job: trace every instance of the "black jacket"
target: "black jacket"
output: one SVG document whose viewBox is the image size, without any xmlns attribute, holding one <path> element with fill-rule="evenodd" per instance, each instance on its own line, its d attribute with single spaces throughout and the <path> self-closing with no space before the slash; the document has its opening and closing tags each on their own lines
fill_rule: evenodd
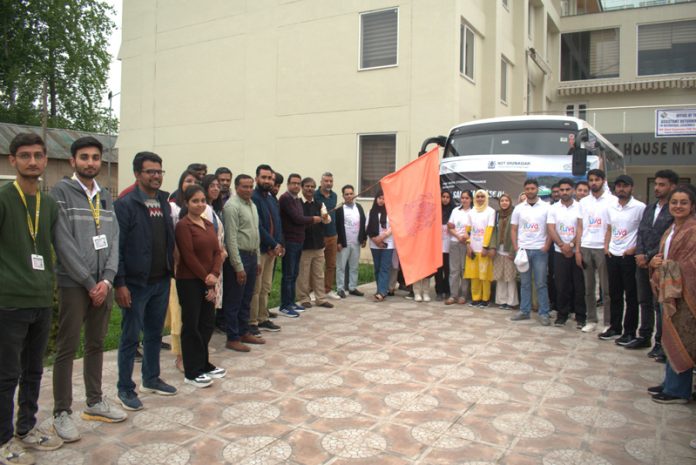
<svg viewBox="0 0 696 465">
<path fill-rule="evenodd" d="M 305 236 L 303 246 L 303 250 L 316 250 L 325 248 L 324 233 L 324 227 L 323 223 L 306 225 L 305 230 Z M 317 201 L 307 202 L 302 197 L 301 201 L 304 215 L 307 217 L 317 216 L 321 216 L 321 206 Z"/>
<path fill-rule="evenodd" d="M 338 243 L 343 247 L 347 247 L 347 242 L 345 228 L 345 224 L 344 211 L 343 207 L 338 207 L 335 212 L 335 219 L 338 238 L 337 239 Z M 358 242 L 361 244 L 365 242 L 367 237 L 365 226 L 366 226 L 366 217 L 362 206 L 356 202 L 355 204 L 358 208 L 360 220 L 360 225 L 358 237 Z"/>
<path fill-rule="evenodd" d="M 138 187 L 113 203 L 120 230 L 119 241 L 119 263 L 114 285 L 119 287 L 127 284 L 138 287 L 143 287 L 147 285 L 151 267 L 152 255 L 152 233 L 148 208 L 145 204 L 146 196 Z M 166 236 L 167 265 L 169 275 L 173 273 L 174 230 L 170 205 L 168 201 L 168 193 L 159 190 L 157 195 L 165 222 Z"/>
<path fill-rule="evenodd" d="M 669 211 L 669 205 L 665 204 L 662 208 L 654 225 L 653 220 L 657 202 L 653 202 L 645 208 L 643 216 L 639 225 L 635 255 L 645 255 L 648 261 L 659 252 L 659 244 L 663 234 L 672 224 L 673 218 Z"/>
</svg>

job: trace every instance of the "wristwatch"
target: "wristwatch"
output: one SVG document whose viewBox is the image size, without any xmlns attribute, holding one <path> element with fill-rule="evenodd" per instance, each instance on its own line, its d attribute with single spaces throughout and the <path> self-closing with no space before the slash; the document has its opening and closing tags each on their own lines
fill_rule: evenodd
<svg viewBox="0 0 696 465">
<path fill-rule="evenodd" d="M 108 279 L 104 279 L 103 281 L 108 287 L 110 291 L 113 287 L 113 285 Z"/>
</svg>

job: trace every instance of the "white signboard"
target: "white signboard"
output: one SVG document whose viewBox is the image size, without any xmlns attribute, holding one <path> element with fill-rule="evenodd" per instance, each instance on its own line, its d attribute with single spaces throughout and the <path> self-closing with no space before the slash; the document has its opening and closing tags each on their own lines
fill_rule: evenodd
<svg viewBox="0 0 696 465">
<path fill-rule="evenodd" d="M 659 109 L 655 110 L 655 137 L 681 137 L 696 136 L 696 108 L 684 108 L 682 109 Z"/>
</svg>

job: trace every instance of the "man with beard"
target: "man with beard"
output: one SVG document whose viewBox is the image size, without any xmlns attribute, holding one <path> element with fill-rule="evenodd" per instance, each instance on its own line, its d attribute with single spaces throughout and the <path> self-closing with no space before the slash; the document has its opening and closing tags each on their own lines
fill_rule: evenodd
<svg viewBox="0 0 696 465">
<path fill-rule="evenodd" d="M 650 348 L 653 329 L 656 325 L 654 348 L 648 354 L 652 358 L 664 357 L 661 346 L 661 312 L 656 297 L 652 292 L 648 262 L 658 253 L 660 241 L 663 234 L 673 224 L 673 218 L 669 211 L 667 200 L 670 194 L 679 182 L 679 176 L 673 170 L 660 170 L 655 175 L 655 183 L 654 190 L 656 201 L 646 207 L 639 227 L 636 248 L 636 255 L 638 295 L 641 322 L 637 338 L 623 347 L 629 349 Z"/>
<path fill-rule="evenodd" d="M 269 320 L 268 297 L 272 286 L 273 272 L 276 257 L 283 255 L 283 240 L 281 219 L 278 204 L 271 194 L 273 187 L 273 171 L 269 165 L 263 164 L 256 167 L 256 186 L 252 195 L 252 200 L 258 210 L 260 242 L 260 257 L 259 261 L 260 273 L 256 281 L 251 304 L 249 322 L 249 331 L 255 335 L 260 335 L 259 330 L 278 332 L 281 328 Z"/>
<path fill-rule="evenodd" d="M 226 167 L 220 167 L 215 170 L 215 175 L 218 181 L 220 188 L 220 196 L 222 200 L 222 205 L 224 205 L 230 197 L 232 195 L 231 190 L 232 179 L 233 175 L 230 169 Z"/>
<path fill-rule="evenodd" d="M 573 199 L 573 180 L 565 178 L 559 181 L 559 189 L 560 201 L 553 204 L 550 208 L 547 221 L 549 235 L 554 243 L 553 261 L 555 274 L 554 281 L 556 288 L 557 307 L 558 311 L 554 326 L 564 326 L 571 312 L 575 312 L 576 325 L 579 330 L 585 325 L 586 315 L 584 297 L 584 286 L 582 269 L 576 266 L 574 258 L 575 243 L 578 239 L 577 233 L 578 202 Z"/>
<path fill-rule="evenodd" d="M 53 298 L 53 264 L 51 248 L 59 212 L 53 197 L 41 195 L 39 181 L 47 165 L 46 144 L 37 134 L 20 133 L 11 140 L 8 160 L 16 172 L 15 182 L 0 187 L 0 296 L 0 359 L 3 363 L 0 384 L 0 458 L 8 463 L 34 463 L 34 457 L 24 449 L 51 450 L 58 449 L 64 443 L 61 439 L 36 427 L 36 414 L 43 370 L 43 360 L 51 326 Z M 19 387 L 16 431 L 13 423 L 15 390 Z"/>
<path fill-rule="evenodd" d="M 607 257 L 607 266 L 610 300 L 611 298 L 610 317 L 610 327 L 598 336 L 601 340 L 608 340 L 621 336 L 615 341 L 617 345 L 624 346 L 635 339 L 638 322 L 638 302 L 636 282 L 636 266 L 635 253 L 638 229 L 646 205 L 632 196 L 633 179 L 626 175 L 620 175 L 616 180 L 614 186 L 618 202 L 611 204 L 608 209 L 608 222 L 604 250 Z M 625 314 L 624 318 L 624 295 L 626 303 Z"/>
<path fill-rule="evenodd" d="M 588 172 L 588 183 L 590 187 L 591 194 L 581 200 L 577 224 L 578 235 L 581 239 L 576 242 L 575 255 L 576 265 L 584 270 L 585 294 L 585 304 L 587 312 L 587 324 L 582 328 L 583 332 L 593 332 L 597 325 L 596 274 L 599 278 L 601 287 L 604 291 L 604 323 L 608 325 L 610 318 L 610 296 L 607 290 L 609 289 L 604 244 L 607 228 L 609 206 L 618 200 L 605 187 L 606 174 L 600 169 L 593 169 Z"/>
<path fill-rule="evenodd" d="M 101 168 L 103 146 L 94 137 L 83 137 L 72 143 L 70 163 L 76 171 L 71 178 L 62 180 L 50 192 L 61 209 L 56 232 L 57 271 L 59 312 L 56 339 L 56 355 L 53 374 L 54 415 L 53 424 L 56 432 L 66 443 L 80 440 L 80 434 L 72 417 L 72 377 L 73 360 L 80 341 L 80 331 L 84 324 L 84 355 L 83 374 L 86 393 L 86 407 L 81 415 L 81 419 L 112 423 L 124 421 L 128 417 L 123 410 L 109 403 L 102 393 L 103 344 L 108 328 L 113 300 L 113 282 L 118 269 L 118 251 L 119 231 L 110 193 L 101 189 L 96 180 Z"/>
<path fill-rule="evenodd" d="M 336 266 L 338 247 L 338 240 L 335 211 L 337 204 L 337 194 L 332 190 L 333 186 L 333 175 L 329 171 L 322 174 L 320 182 L 320 187 L 314 192 L 314 199 L 319 205 L 323 204 L 330 218 L 330 222 L 323 224 L 324 242 L 324 249 L 325 267 L 324 284 L 326 296 L 335 299 L 340 300 L 340 296 L 333 289 L 336 282 Z"/>
</svg>

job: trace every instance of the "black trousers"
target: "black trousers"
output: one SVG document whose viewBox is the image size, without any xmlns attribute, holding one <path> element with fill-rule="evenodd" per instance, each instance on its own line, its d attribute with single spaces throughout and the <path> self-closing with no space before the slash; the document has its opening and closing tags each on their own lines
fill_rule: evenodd
<svg viewBox="0 0 696 465">
<path fill-rule="evenodd" d="M 436 271 L 435 276 L 435 288 L 437 294 L 450 294 L 449 277 L 449 253 L 443 253 L 443 265 Z"/>
<path fill-rule="evenodd" d="M 640 310 L 640 327 L 638 333 L 640 337 L 648 339 L 652 337 L 656 321 L 656 317 L 660 311 L 656 296 L 653 294 L 650 282 L 649 268 L 637 268 L 636 276 L 637 284 L 638 299 Z M 655 334 L 655 342 L 660 344 L 661 338 L 661 322 L 658 318 Z"/>
<path fill-rule="evenodd" d="M 582 323 L 586 323 L 586 310 L 584 294 L 585 292 L 583 270 L 576 265 L 574 256 L 567 258 L 562 253 L 554 251 L 553 255 L 554 271 L 555 275 L 554 277 L 558 315 L 562 317 L 568 317 L 569 313 L 574 312 L 576 321 Z"/>
<path fill-rule="evenodd" d="M 181 347 L 186 379 L 193 379 L 214 369 L 214 365 L 210 364 L 208 355 L 208 346 L 214 328 L 215 316 L 214 302 L 210 302 L 205 299 L 207 288 L 204 282 L 198 279 L 176 279 L 176 285 L 182 314 Z"/>
<path fill-rule="evenodd" d="M 557 292 L 557 287 L 555 284 L 555 258 L 554 260 L 555 249 L 553 252 L 548 254 L 547 279 L 547 287 L 549 299 L 550 308 L 551 310 L 558 309 Z"/>
<path fill-rule="evenodd" d="M 634 256 L 617 256 L 609 255 L 606 262 L 608 275 L 609 289 L 609 294 L 611 299 L 610 314 L 610 327 L 616 331 L 626 334 L 635 335 L 637 329 L 638 319 L 638 301 L 636 277 L 636 264 Z M 625 299 L 625 316 L 624 313 L 624 297 Z"/>
</svg>

